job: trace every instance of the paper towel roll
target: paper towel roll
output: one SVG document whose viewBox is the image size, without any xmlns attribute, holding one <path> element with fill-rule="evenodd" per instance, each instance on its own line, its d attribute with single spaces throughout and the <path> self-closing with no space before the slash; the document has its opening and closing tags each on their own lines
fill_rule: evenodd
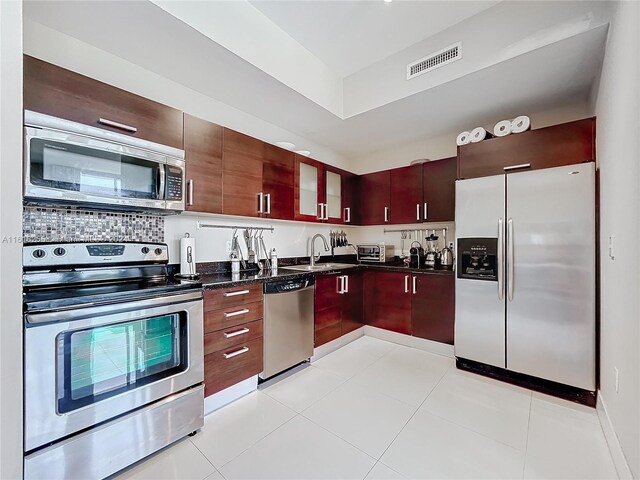
<svg viewBox="0 0 640 480">
<path fill-rule="evenodd" d="M 181 276 L 196 276 L 195 238 L 193 238 L 187 233 L 184 237 L 180 239 L 180 272 Z"/>
<path fill-rule="evenodd" d="M 470 140 L 472 143 L 476 143 L 489 138 L 490 138 L 494 137 L 482 127 L 477 127 L 472 130 L 470 136 Z"/>
<path fill-rule="evenodd" d="M 497 122 L 495 126 L 494 127 L 493 132 L 496 137 L 500 137 L 508 135 L 511 133 L 512 122 L 509 120 L 503 120 L 498 122 Z"/>
<path fill-rule="evenodd" d="M 457 136 L 456 141 L 457 145 L 459 146 L 466 145 L 470 143 L 470 132 L 468 131 L 463 131 Z"/>
<path fill-rule="evenodd" d="M 518 116 L 512 121 L 511 128 L 511 133 L 521 133 L 530 129 L 531 125 L 530 118 L 527 116 Z"/>
</svg>

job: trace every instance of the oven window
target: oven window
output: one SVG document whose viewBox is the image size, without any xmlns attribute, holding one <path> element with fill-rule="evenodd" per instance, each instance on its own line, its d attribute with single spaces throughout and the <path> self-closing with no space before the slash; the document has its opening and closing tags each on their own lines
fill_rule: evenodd
<svg viewBox="0 0 640 480">
<path fill-rule="evenodd" d="M 32 184 L 59 189 L 83 193 L 89 195 L 152 199 L 158 199 L 158 178 L 159 164 L 151 161 L 93 148 L 34 138 L 30 144 L 30 180 Z"/>
<path fill-rule="evenodd" d="M 187 350 L 186 313 L 167 315 L 140 320 L 62 333 L 57 336 L 58 348 L 58 413 L 65 413 L 176 374 L 187 369 Z"/>
</svg>

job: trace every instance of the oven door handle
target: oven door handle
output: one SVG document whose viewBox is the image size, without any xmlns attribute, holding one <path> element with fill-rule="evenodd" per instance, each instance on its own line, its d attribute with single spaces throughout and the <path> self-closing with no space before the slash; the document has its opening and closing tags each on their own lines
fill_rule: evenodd
<svg viewBox="0 0 640 480">
<path fill-rule="evenodd" d="M 95 317 L 105 316 L 132 311 L 150 308 L 156 308 L 198 300 L 202 299 L 202 290 L 192 292 L 174 295 L 167 295 L 113 304 L 114 303 L 97 306 L 94 304 L 86 304 L 70 308 L 38 313 L 29 313 L 25 314 L 25 320 L 28 326 L 34 327 L 43 324 L 66 322 Z"/>
</svg>

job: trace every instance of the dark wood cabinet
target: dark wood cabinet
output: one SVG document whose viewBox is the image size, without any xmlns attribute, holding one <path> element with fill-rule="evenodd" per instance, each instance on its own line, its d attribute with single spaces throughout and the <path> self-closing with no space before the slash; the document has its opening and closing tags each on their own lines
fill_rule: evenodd
<svg viewBox="0 0 640 480">
<path fill-rule="evenodd" d="M 554 167 L 595 161 L 595 117 L 586 119 L 487 140 L 458 147 L 458 179 L 464 179 L 501 174 L 516 171 Z"/>
<path fill-rule="evenodd" d="M 213 213 L 222 213 L 222 126 L 185 114 L 184 119 L 184 142 L 186 173 L 186 210 L 191 211 Z"/>
<path fill-rule="evenodd" d="M 422 165 L 423 203 L 422 222 L 453 222 L 455 219 L 455 183 L 457 171 L 457 157 L 427 162 Z"/>
<path fill-rule="evenodd" d="M 315 297 L 314 344 L 317 347 L 341 336 L 342 301 L 340 291 L 341 280 L 339 275 L 329 275 L 316 277 Z"/>
<path fill-rule="evenodd" d="M 336 339 L 343 335 L 363 326 L 363 279 L 362 272 L 345 273 L 338 275 L 318 276 L 316 280 L 315 299 L 315 347 L 319 346 Z"/>
<path fill-rule="evenodd" d="M 412 281 L 411 314 L 412 335 L 434 341 L 453 345 L 454 341 L 455 295 L 455 275 L 414 274 Z"/>
<path fill-rule="evenodd" d="M 341 335 L 344 335 L 363 326 L 364 322 L 363 301 L 364 286 L 363 283 L 363 272 L 356 272 L 348 273 L 348 272 L 343 275 L 345 278 L 345 292 L 342 296 Z"/>
<path fill-rule="evenodd" d="M 295 162 L 295 153 L 270 144 L 264 143 L 263 164 L 263 184 L 262 191 L 265 196 L 264 201 L 265 206 L 263 215 L 264 217 L 288 220 L 294 220 L 294 184 Z"/>
<path fill-rule="evenodd" d="M 261 216 L 261 207 L 264 209 L 264 201 L 260 203 L 260 195 L 263 183 L 263 165 L 262 152 L 263 146 L 261 141 L 224 127 L 223 136 L 223 214 L 256 217 Z"/>
<path fill-rule="evenodd" d="M 177 148 L 183 149 L 183 112 L 118 88 L 24 54 L 23 59 L 24 94 L 23 103 L 25 109 L 73 121 L 130 136 Z"/>
<path fill-rule="evenodd" d="M 364 309 L 364 319 L 366 324 L 376 327 L 396 332 L 411 335 L 411 274 L 402 272 L 365 271 L 364 276 L 364 288 L 365 292 Z"/>
<path fill-rule="evenodd" d="M 359 180 L 360 192 L 360 209 L 359 216 L 361 225 L 381 225 L 389 222 L 390 194 L 390 170 L 362 175 Z"/>
<path fill-rule="evenodd" d="M 411 166 L 393 169 L 390 172 L 390 202 L 389 223 L 396 224 L 404 224 L 417 223 L 423 221 L 423 178 L 422 165 Z"/>
<path fill-rule="evenodd" d="M 343 195 L 344 199 L 343 204 L 343 220 L 345 224 L 360 225 L 360 187 L 359 176 L 351 173 L 346 172 L 343 183 Z"/>
</svg>

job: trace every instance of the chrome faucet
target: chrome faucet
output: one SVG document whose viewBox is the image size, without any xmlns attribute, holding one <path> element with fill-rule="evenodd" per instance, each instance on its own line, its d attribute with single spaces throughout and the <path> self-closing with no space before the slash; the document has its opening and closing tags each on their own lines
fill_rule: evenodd
<svg viewBox="0 0 640 480">
<path fill-rule="evenodd" d="M 327 252 L 330 250 L 329 247 L 327 240 L 322 234 L 315 234 L 311 241 L 311 248 L 310 265 L 312 268 L 315 266 L 315 262 L 320 259 L 320 254 L 317 255 L 317 259 L 314 252 L 314 248 L 315 240 L 319 237 L 323 240 L 324 246 L 325 251 Z"/>
</svg>

